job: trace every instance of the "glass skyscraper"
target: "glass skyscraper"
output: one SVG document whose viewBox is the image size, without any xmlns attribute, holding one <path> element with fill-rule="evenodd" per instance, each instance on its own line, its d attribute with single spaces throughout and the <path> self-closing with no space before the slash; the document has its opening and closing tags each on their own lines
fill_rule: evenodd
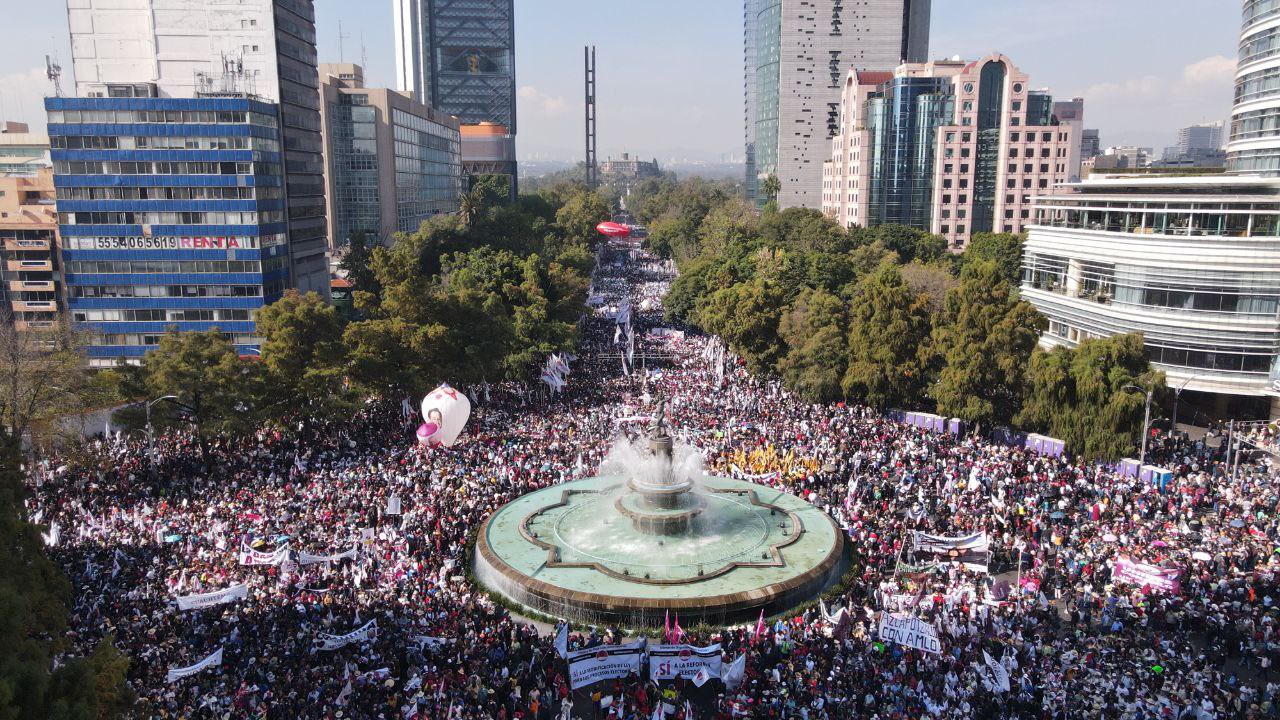
<svg viewBox="0 0 1280 720">
<path fill-rule="evenodd" d="M 280 297 L 290 278 L 283 158 L 278 105 L 245 98 L 107 98 L 46 98 L 68 305 L 72 320 L 90 333 L 88 353 L 92 366 L 112 365 L 119 359 L 140 359 L 167 330 L 196 331 L 218 328 L 245 354 L 258 348 L 253 322 L 258 309 Z"/>
<path fill-rule="evenodd" d="M 763 204 L 758 188 L 759 180 L 775 175 L 780 183 L 779 207 L 821 207 L 822 163 L 828 157 L 829 141 L 839 128 L 839 104 L 844 77 L 849 70 L 890 69 L 902 62 L 921 62 L 927 58 L 931 0 L 868 0 L 856 3 L 843 0 L 744 0 L 744 96 L 747 115 L 745 133 L 747 189 L 749 198 Z"/>
</svg>

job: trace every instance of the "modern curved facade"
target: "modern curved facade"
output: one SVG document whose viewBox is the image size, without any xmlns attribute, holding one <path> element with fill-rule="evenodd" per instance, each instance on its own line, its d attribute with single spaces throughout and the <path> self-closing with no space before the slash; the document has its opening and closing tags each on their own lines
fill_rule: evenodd
<svg viewBox="0 0 1280 720">
<path fill-rule="evenodd" d="M 1094 177 L 1073 187 L 1075 193 L 1036 198 L 1036 220 L 1029 228 L 1023 262 L 1022 294 L 1050 320 L 1041 342 L 1042 347 L 1073 346 L 1086 339 L 1142 331 L 1148 356 L 1173 388 L 1240 396 L 1267 396 L 1276 376 L 1280 331 L 1280 177 Z"/>
<path fill-rule="evenodd" d="M 1242 26 L 1227 158 L 1228 168 L 1231 172 L 1280 175 L 1280 0 L 1244 0 Z"/>
</svg>

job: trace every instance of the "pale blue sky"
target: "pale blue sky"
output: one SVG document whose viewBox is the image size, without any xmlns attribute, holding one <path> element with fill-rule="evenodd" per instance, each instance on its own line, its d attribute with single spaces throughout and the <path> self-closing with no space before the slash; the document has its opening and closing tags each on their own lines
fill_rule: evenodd
<svg viewBox="0 0 1280 720">
<path fill-rule="evenodd" d="M 742 0 L 517 0 L 517 79 L 520 90 L 520 154 L 569 159 L 581 154 L 582 110 L 581 46 L 593 42 L 598 46 L 600 151 L 603 156 L 627 150 L 645 157 L 711 159 L 742 152 Z M 1228 0 L 934 0 L 930 55 L 972 57 L 1001 50 L 1030 75 L 1034 86 L 1051 88 L 1057 97 L 1085 96 L 1087 126 L 1101 129 L 1103 144 L 1170 145 L 1177 126 L 1228 117 L 1241 2 Z M 71 75 L 64 0 L 0 0 L 0 13 L 11 25 L 6 44 L 0 45 L 0 116 L 42 125 L 39 97 L 51 91 L 43 70 L 43 54 L 55 51 Z M 394 85 L 391 0 L 316 0 L 321 61 L 338 59 L 338 21 L 343 25 L 345 59 L 359 63 L 363 37 L 369 84 Z"/>
</svg>

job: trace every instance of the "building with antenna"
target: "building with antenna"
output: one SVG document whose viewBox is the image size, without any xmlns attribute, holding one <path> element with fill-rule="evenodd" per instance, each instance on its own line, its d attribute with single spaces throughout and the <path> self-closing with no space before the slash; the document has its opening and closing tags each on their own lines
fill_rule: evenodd
<svg viewBox="0 0 1280 720">
<path fill-rule="evenodd" d="M 329 296 L 329 266 L 313 6 L 311 0 L 214 0 L 203 4 L 185 0 L 81 0 L 68 7 L 76 96 L 46 98 L 68 312 L 90 337 L 88 353 L 92 365 L 107 366 L 120 360 L 137 361 L 172 327 L 180 331 L 222 330 L 242 353 L 254 353 L 259 345 L 254 322 L 258 310 L 292 287 Z"/>
<path fill-rule="evenodd" d="M 288 201 L 288 258 L 291 284 L 301 290 L 328 293 L 328 273 L 323 166 L 313 1 L 309 0 L 213 0 L 207 4 L 185 0 L 82 0 L 67 7 L 77 98 L 159 98 L 209 101 L 218 98 L 245 98 L 277 105 L 276 115 L 287 158 L 284 188 Z"/>
</svg>

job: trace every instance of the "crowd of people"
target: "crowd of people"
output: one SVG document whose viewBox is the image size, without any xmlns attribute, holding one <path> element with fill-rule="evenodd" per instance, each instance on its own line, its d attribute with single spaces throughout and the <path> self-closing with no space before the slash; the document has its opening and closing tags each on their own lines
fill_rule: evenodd
<svg viewBox="0 0 1280 720">
<path fill-rule="evenodd" d="M 1250 460 L 1230 468 L 1220 447 L 1162 436 L 1147 452 L 1174 475 L 1160 486 L 1109 467 L 895 422 L 865 407 L 805 404 L 769 378 L 753 377 L 712 339 L 682 330 L 661 331 L 661 295 L 671 268 L 618 243 L 597 272 L 577 359 L 559 392 L 513 383 L 471 390 L 474 410 L 462 439 L 453 448 L 419 448 L 400 398 L 372 400 L 354 418 L 210 439 L 206 454 L 190 430 L 172 430 L 157 437 L 152 457 L 140 438 L 109 437 L 96 441 L 91 459 L 33 473 L 29 518 L 48 527 L 49 549 L 77 590 L 69 630 L 72 652 L 84 653 L 108 635 L 130 659 L 129 680 L 150 716 L 165 718 L 437 718 L 445 720 L 620 718 L 748 718 L 1134 718 L 1280 718 L 1279 637 L 1280 500 L 1269 463 Z M 721 642 L 727 662 L 745 653 L 746 677 L 732 689 L 722 683 L 656 685 L 635 677 L 573 692 L 550 626 L 514 616 L 474 584 L 467 574 L 469 536 L 494 509 L 531 490 L 593 474 L 622 426 L 614 420 L 652 412 L 663 397 L 671 428 L 702 451 L 710 472 L 758 477 L 822 507 L 848 534 L 853 566 L 826 612 L 815 606 L 772 619 L 763 633 L 755 624 L 691 633 L 693 644 Z M 915 530 L 946 536 L 986 533 L 992 554 L 985 568 L 917 562 L 910 551 Z M 919 617 L 938 630 L 940 654 L 881 641 L 876 624 L 885 611 Z M 631 299 L 640 360 L 626 364 L 610 312 Z M 1171 588 L 1117 576 L 1117 559 L 1159 568 L 1177 579 Z M 245 598 L 183 611 L 176 599 L 241 585 Z M 574 648 L 622 641 L 624 630 L 586 627 L 570 637 Z M 175 679 L 169 671 L 192 666 L 221 649 L 220 661 Z M 991 662 L 1007 673 L 1008 689 L 992 674 Z M 834 623 L 842 606 L 851 622 Z"/>
</svg>

